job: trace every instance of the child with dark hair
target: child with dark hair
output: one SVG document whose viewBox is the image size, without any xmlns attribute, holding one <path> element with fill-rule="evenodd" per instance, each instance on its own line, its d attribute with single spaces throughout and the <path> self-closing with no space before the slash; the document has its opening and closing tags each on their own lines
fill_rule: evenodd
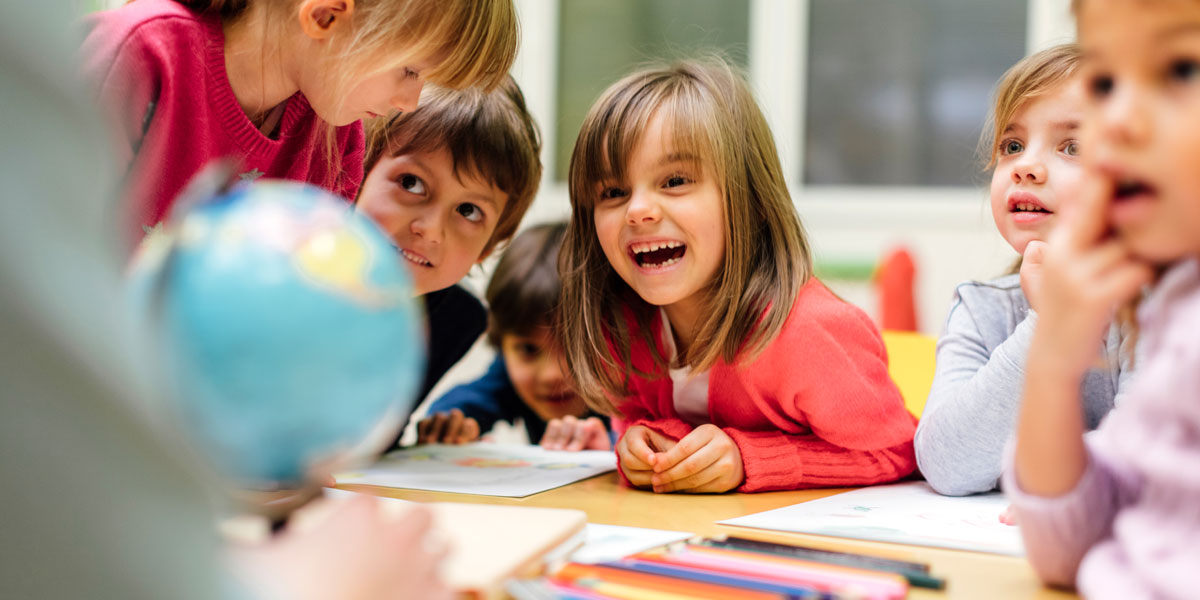
<svg viewBox="0 0 1200 600">
<path fill-rule="evenodd" d="M 567 225 L 561 223 L 535 226 L 519 235 L 501 257 L 486 293 L 489 310 L 488 340 L 498 351 L 497 357 L 484 376 L 473 382 L 456 387 L 432 404 L 427 418 L 418 424 L 418 438 L 421 443 L 464 443 L 475 439 L 502 420 L 514 424 L 520 418 L 531 441 L 552 449 L 611 449 L 605 421 L 590 413 L 585 403 L 571 388 L 553 317 L 560 296 L 561 282 L 557 269 L 558 255 Z"/>
<path fill-rule="evenodd" d="M 458 91 L 431 86 L 422 93 L 417 110 L 366 122 L 366 177 L 357 201 L 357 209 L 370 217 L 392 238 L 401 259 L 411 271 L 415 293 L 422 297 L 427 311 L 430 335 L 427 369 L 420 395 L 423 399 L 447 370 L 461 359 L 487 327 L 487 313 L 477 298 L 456 283 L 513 235 L 535 195 L 541 178 L 540 135 L 517 82 L 507 75 L 495 90 L 466 89 Z"/>
</svg>

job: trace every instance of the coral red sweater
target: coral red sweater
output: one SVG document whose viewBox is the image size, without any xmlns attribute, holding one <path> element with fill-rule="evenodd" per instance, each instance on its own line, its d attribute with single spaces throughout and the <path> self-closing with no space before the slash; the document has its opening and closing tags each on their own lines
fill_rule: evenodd
<svg viewBox="0 0 1200 600">
<path fill-rule="evenodd" d="M 801 290 L 779 335 L 750 364 L 732 365 L 719 361 L 709 372 L 709 420 L 732 438 L 742 454 L 745 478 L 738 492 L 873 484 L 897 480 L 914 472 L 916 464 L 912 442 L 917 420 L 905 409 L 900 393 L 888 375 L 886 350 L 876 327 L 861 310 L 835 297 L 823 284 L 813 278 Z M 668 377 L 643 378 L 635 375 L 631 383 L 632 396 L 617 405 L 628 426 L 644 425 L 674 439 L 681 439 L 694 428 L 675 413 L 672 380 Z M 642 341 L 635 321 L 629 320 L 634 342 L 630 352 L 635 368 L 655 374 L 650 348 Z M 661 353 L 662 324 L 657 315 L 651 325 Z"/>
<path fill-rule="evenodd" d="M 263 135 L 241 109 L 226 74 L 223 30 L 218 16 L 197 14 L 173 0 L 139 0 L 116 9 L 92 14 L 88 19 L 88 32 L 82 48 L 83 71 L 113 123 L 117 143 L 115 161 L 128 171 L 122 228 L 133 243 L 140 239 L 142 227 L 159 223 L 189 179 L 214 158 L 232 156 L 242 160 L 243 180 L 261 176 L 290 179 L 319 185 L 347 198 L 353 198 L 363 178 L 364 137 L 361 122 L 337 128 L 335 136 L 341 167 L 335 172 L 324 143 L 329 125 L 318 117 L 300 92 L 287 100 L 276 140 Z"/>
</svg>

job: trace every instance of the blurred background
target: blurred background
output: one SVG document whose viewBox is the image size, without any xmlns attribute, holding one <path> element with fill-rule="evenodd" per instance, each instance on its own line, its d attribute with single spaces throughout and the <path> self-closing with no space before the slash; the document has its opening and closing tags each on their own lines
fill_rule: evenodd
<svg viewBox="0 0 1200 600">
<path fill-rule="evenodd" d="M 771 125 L 795 204 L 810 236 L 819 275 L 838 293 L 879 319 L 878 300 L 869 282 L 881 258 L 896 248 L 906 248 L 915 263 L 914 301 L 917 331 L 938 335 L 956 284 L 968 279 L 988 279 L 1001 275 L 1016 257 L 992 224 L 978 143 L 988 109 L 991 89 L 1005 69 L 1030 52 L 1074 39 L 1068 0 L 549 0 L 515 0 L 521 15 L 522 42 L 514 73 L 544 136 L 545 181 L 522 227 L 569 217 L 565 173 L 578 128 L 588 108 L 605 87 L 642 63 L 716 51 L 743 67 Z M 448 386 L 482 374 L 490 360 L 490 350 L 483 341 L 430 395 L 436 399 Z M 481 294 L 490 276 L 490 263 L 474 270 L 463 284 Z M 83 11 L 122 4 L 124 0 L 76 0 Z"/>
</svg>

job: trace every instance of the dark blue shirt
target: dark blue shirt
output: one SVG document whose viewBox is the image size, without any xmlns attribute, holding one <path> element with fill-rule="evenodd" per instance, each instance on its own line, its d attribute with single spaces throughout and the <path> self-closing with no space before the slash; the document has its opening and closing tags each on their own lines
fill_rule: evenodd
<svg viewBox="0 0 1200 600">
<path fill-rule="evenodd" d="M 490 431 L 499 420 L 515 425 L 518 418 L 522 420 L 531 443 L 538 444 L 545 432 L 546 423 L 520 398 L 512 384 L 502 355 L 498 354 L 485 374 L 475 381 L 454 387 L 430 406 L 428 414 L 447 412 L 456 408 L 462 411 L 465 416 L 473 418 L 478 422 L 481 434 Z M 601 416 L 606 428 L 610 428 L 608 418 Z M 590 412 L 585 417 L 600 416 Z"/>
</svg>

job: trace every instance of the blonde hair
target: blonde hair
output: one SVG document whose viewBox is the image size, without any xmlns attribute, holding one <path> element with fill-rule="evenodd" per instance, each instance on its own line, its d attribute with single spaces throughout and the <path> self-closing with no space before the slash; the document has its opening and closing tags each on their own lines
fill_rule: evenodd
<svg viewBox="0 0 1200 600">
<path fill-rule="evenodd" d="M 430 152 L 445 148 L 450 154 L 456 175 L 462 172 L 477 176 L 506 194 L 507 198 L 495 228 L 483 251 L 484 256 L 513 236 L 536 194 L 542 174 L 540 133 L 536 123 L 527 109 L 521 89 L 511 77 L 506 75 L 500 86 L 489 93 L 479 89 L 452 90 L 430 86 L 423 90 L 418 108 L 412 112 L 370 120 L 366 123 L 367 143 L 364 170 L 368 173 L 383 155 L 390 152 L 393 156 L 415 152 Z"/>
<path fill-rule="evenodd" d="M 623 180 L 627 162 L 648 123 L 657 113 L 664 115 L 674 147 L 693 153 L 714 176 L 723 195 L 726 245 L 722 265 L 709 293 L 695 340 L 680 359 L 695 370 L 707 370 L 720 359 L 729 363 L 756 355 L 779 333 L 800 290 L 812 275 L 811 256 L 804 232 L 789 195 L 770 129 L 742 76 L 722 59 L 682 62 L 635 72 L 609 87 L 592 107 L 583 124 L 570 161 L 569 182 L 572 216 L 559 259 L 563 283 L 559 319 L 563 326 L 562 341 L 577 388 L 591 407 L 601 412 L 613 413 L 612 397 L 625 394 L 633 368 L 630 360 L 632 336 L 623 311 L 631 311 L 654 358 L 656 372 L 640 376 L 665 376 L 667 363 L 650 334 L 650 323 L 658 309 L 637 297 L 608 262 L 597 240 L 593 210 L 602 181 Z M 611 356 L 614 350 L 621 358 L 621 365 Z"/>
<path fill-rule="evenodd" d="M 1001 78 L 994 92 L 992 108 L 980 142 L 981 149 L 986 147 L 988 151 L 980 153 L 987 157 L 985 169 L 992 169 L 999 159 L 999 147 L 1007 129 L 1017 112 L 1031 100 L 1052 92 L 1076 74 L 1082 58 L 1080 47 L 1073 43 L 1054 46 L 1025 57 L 1007 70 Z"/>
<path fill-rule="evenodd" d="M 429 82 L 454 89 L 476 86 L 489 90 L 500 84 L 515 60 L 519 36 L 517 17 L 512 0 L 357 0 L 354 5 L 354 34 L 347 45 L 344 57 L 355 63 L 376 60 L 400 47 L 407 48 L 407 54 L 397 57 L 392 66 L 415 57 L 437 57 L 439 64 L 423 75 Z M 226 20 L 235 19 L 248 8 L 252 0 L 174 0 L 200 13 L 216 13 Z M 260 0 L 271 13 L 293 5 L 299 0 Z"/>
<path fill-rule="evenodd" d="M 344 93 L 362 73 L 364 66 L 385 62 L 380 70 L 389 70 L 410 60 L 433 59 L 436 65 L 420 75 L 432 84 L 455 89 L 475 87 L 492 90 L 503 82 L 515 59 L 519 36 L 516 12 L 512 0 L 356 0 L 351 18 L 354 25 L 340 58 L 346 62 L 331 85 Z M 235 20 L 248 8 L 252 0 L 174 0 L 198 12 L 218 13 L 224 20 Z M 337 150 L 336 128 L 328 126 L 325 136 L 326 157 L 333 172 L 341 171 L 341 158 Z M 296 4 L 299 0 L 256 0 L 264 3 L 268 13 L 276 13 Z"/>
</svg>

